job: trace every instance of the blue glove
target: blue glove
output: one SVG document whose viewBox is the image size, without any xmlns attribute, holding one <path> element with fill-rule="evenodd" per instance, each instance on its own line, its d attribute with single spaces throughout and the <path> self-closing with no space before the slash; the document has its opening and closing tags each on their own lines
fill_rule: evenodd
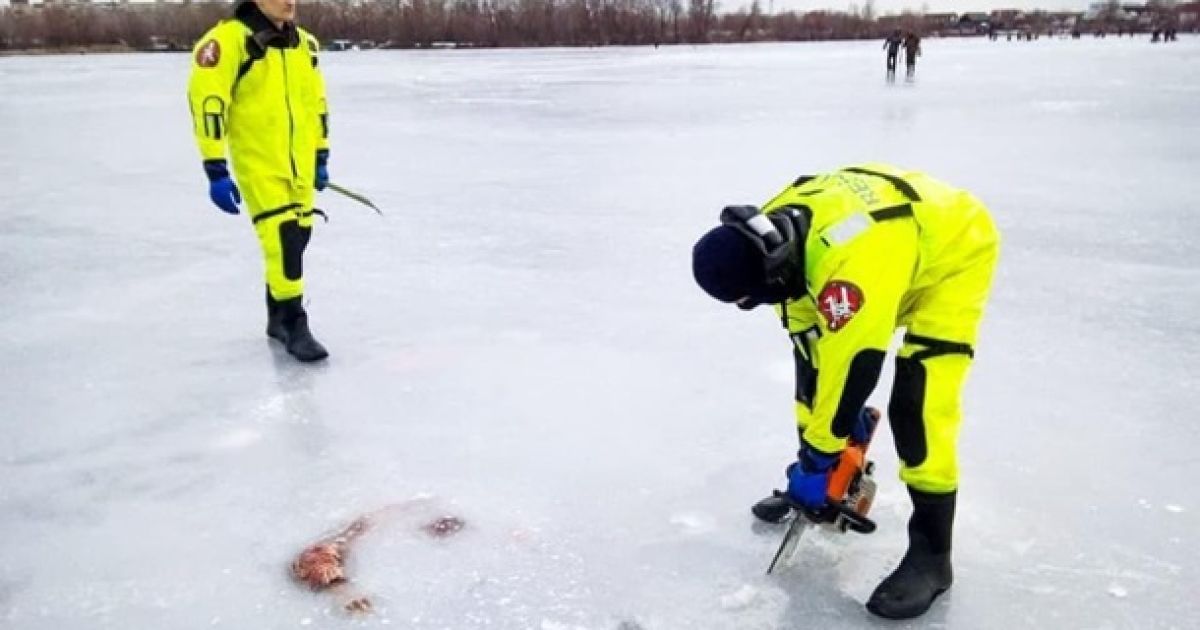
<svg viewBox="0 0 1200 630">
<path fill-rule="evenodd" d="M 327 167 L 329 153 L 329 149 L 321 149 L 316 151 L 316 167 L 314 181 L 314 186 L 317 191 L 323 191 L 329 180 L 328 168 Z"/>
<path fill-rule="evenodd" d="M 869 443 L 880 417 L 879 411 L 871 407 L 863 407 L 860 411 L 857 419 L 852 429 L 849 437 L 850 441 L 860 445 L 865 445 Z"/>
<path fill-rule="evenodd" d="M 826 505 L 830 474 L 841 453 L 826 454 L 816 450 L 804 442 L 799 453 L 798 461 L 790 465 L 787 470 L 788 482 L 787 494 L 791 500 L 808 509 L 819 509 Z"/>
<path fill-rule="evenodd" d="M 241 202 L 241 195 L 236 185 L 229 175 L 225 160 L 206 160 L 203 165 L 210 182 L 209 196 L 212 201 L 218 208 L 227 213 L 234 215 L 239 214 L 238 206 Z"/>
</svg>

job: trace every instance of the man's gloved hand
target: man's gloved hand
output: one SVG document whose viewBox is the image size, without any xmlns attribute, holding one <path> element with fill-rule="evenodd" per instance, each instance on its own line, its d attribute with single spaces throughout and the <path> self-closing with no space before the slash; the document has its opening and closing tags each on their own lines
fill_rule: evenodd
<svg viewBox="0 0 1200 630">
<path fill-rule="evenodd" d="M 807 444 L 803 443 L 797 460 L 787 468 L 788 484 L 787 494 L 790 499 L 806 508 L 817 509 L 825 506 L 827 502 L 827 494 L 830 474 L 841 453 L 826 454 L 816 450 Z"/>
<path fill-rule="evenodd" d="M 327 168 L 329 153 L 329 149 L 319 149 L 316 153 L 316 164 L 314 182 L 314 186 L 317 191 L 323 191 L 329 180 L 328 168 Z"/>
<path fill-rule="evenodd" d="M 210 182 L 210 198 L 215 205 L 224 212 L 234 215 L 239 214 L 239 205 L 241 201 L 240 191 L 230 176 L 226 164 L 225 160 L 206 160 L 203 165 Z"/>
<path fill-rule="evenodd" d="M 860 445 L 864 445 L 868 444 L 873 434 L 875 428 L 881 416 L 880 412 L 876 409 L 872 407 L 863 407 L 860 411 L 857 419 L 851 431 L 849 438 L 852 442 Z"/>
</svg>

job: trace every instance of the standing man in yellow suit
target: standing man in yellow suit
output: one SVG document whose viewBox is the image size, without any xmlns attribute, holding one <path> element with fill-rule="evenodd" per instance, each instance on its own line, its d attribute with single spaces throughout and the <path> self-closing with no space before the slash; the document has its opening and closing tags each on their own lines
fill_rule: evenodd
<svg viewBox="0 0 1200 630">
<path fill-rule="evenodd" d="M 210 185 L 210 200 L 224 212 L 237 215 L 243 198 L 261 245 L 265 261 L 268 314 L 267 334 L 285 345 L 288 352 L 302 362 L 317 361 L 329 356 L 325 348 L 311 335 L 303 305 L 303 255 L 312 233 L 314 190 L 322 190 L 328 181 L 328 117 L 323 80 L 318 65 L 318 40 L 295 24 L 296 0 L 240 0 L 231 19 L 222 20 L 201 38 L 195 48 L 188 94 L 194 130 Z M 231 178 L 226 151 L 237 180 Z"/>
<path fill-rule="evenodd" d="M 798 461 L 787 469 L 789 501 L 815 511 L 826 506 L 829 474 L 851 434 L 859 440 L 874 427 L 863 407 L 878 381 L 889 344 L 897 328 L 907 329 L 898 356 L 888 410 L 901 470 L 913 504 L 907 551 L 896 570 L 875 589 L 866 606 L 874 615 L 899 619 L 921 616 L 952 583 L 951 537 L 958 483 L 956 446 L 961 416 L 960 394 L 974 354 L 977 334 L 998 255 L 999 235 L 985 207 L 972 195 L 920 173 L 874 164 L 798 179 L 760 209 L 750 206 L 730 206 L 721 213 L 721 224 L 704 235 L 692 249 L 695 281 L 714 298 L 749 310 L 762 303 L 773 304 L 792 340 L 797 374 L 795 400 L 801 438 Z M 763 520 L 780 521 L 789 513 L 789 502 L 768 497 L 753 508 Z"/>
</svg>

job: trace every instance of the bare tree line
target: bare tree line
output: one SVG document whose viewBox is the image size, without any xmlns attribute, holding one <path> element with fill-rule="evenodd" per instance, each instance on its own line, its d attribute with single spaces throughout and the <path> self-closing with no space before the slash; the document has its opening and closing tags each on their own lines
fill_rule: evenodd
<svg viewBox="0 0 1200 630">
<path fill-rule="evenodd" d="M 449 44 L 476 47 L 581 46 L 849 39 L 882 37 L 895 28 L 918 31 L 928 30 L 925 16 L 906 12 L 899 16 L 877 16 L 872 0 L 847 12 L 821 11 L 765 15 L 759 0 L 736 13 L 717 13 L 715 0 L 380 0 L 356 4 L 325 0 L 301 5 L 301 23 L 324 41 L 343 40 L 399 48 L 418 48 Z M 104 47 L 138 49 L 187 49 L 211 26 L 231 13 L 230 5 L 222 1 L 176 4 L 134 5 L 59 4 L 0 9 L 0 50 L 63 49 L 78 47 Z M 1112 0 L 1093 28 L 1112 28 L 1108 24 L 1122 9 Z M 1040 19 L 1050 20 L 1046 12 L 1033 11 L 1025 18 L 1027 26 L 1040 30 Z M 1169 3 L 1150 0 L 1154 8 L 1169 16 Z"/>
<path fill-rule="evenodd" d="M 0 10 L 0 49 L 23 49 L 110 46 L 137 48 L 149 47 L 153 37 L 188 45 L 230 11 L 226 4 L 202 4 L 133 6 L 48 5 L 36 8 L 11 8 Z"/>
<path fill-rule="evenodd" d="M 764 15 L 758 2 L 736 13 L 717 14 L 715 0 L 386 0 L 370 3 L 319 2 L 301 5 L 301 23 L 322 40 L 369 41 L 395 48 L 421 48 L 448 42 L 461 46 L 496 47 L 625 45 L 859 38 L 877 36 L 879 30 L 874 21 L 859 13 L 819 12 Z M 161 48 L 188 48 L 211 26 L 231 13 L 228 3 L 190 3 L 148 5 L 59 5 L 0 9 L 0 49 L 59 49 L 76 47 Z"/>
</svg>

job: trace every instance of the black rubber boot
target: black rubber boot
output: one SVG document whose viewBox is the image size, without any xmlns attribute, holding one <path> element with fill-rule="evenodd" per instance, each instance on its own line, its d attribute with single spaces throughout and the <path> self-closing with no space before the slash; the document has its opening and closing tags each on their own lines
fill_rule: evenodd
<svg viewBox="0 0 1200 630">
<path fill-rule="evenodd" d="M 312 362 L 328 358 L 328 352 L 313 336 L 307 324 L 307 315 L 301 303 L 302 297 L 298 297 L 276 302 L 280 312 L 280 320 L 284 333 L 283 341 L 289 354 L 302 362 Z"/>
<path fill-rule="evenodd" d="M 266 330 L 267 336 L 286 344 L 287 340 L 287 332 L 283 324 L 283 310 L 278 302 L 272 296 L 268 287 L 266 293 L 266 299 L 268 314 L 268 322 Z"/>
<path fill-rule="evenodd" d="M 896 570 L 877 586 L 865 607 L 875 615 L 890 619 L 906 619 L 920 616 L 928 610 L 937 596 L 949 589 L 953 581 L 951 558 L 951 545 L 956 493 L 940 494 L 923 493 L 910 487 L 909 491 L 914 507 L 913 513 L 908 525 L 909 547 Z"/>
</svg>

